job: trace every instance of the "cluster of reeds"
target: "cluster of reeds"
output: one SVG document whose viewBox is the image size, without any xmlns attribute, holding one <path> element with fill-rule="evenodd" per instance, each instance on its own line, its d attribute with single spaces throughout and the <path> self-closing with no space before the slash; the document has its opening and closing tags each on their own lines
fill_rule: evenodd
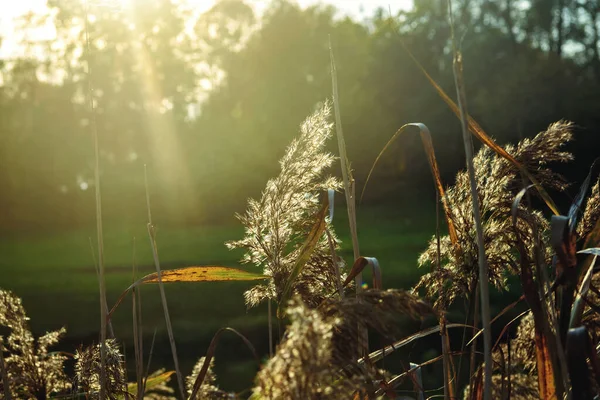
<svg viewBox="0 0 600 400">
<path fill-rule="evenodd" d="M 281 174 L 269 182 L 259 201 L 250 200 L 248 211 L 239 218 L 246 228 L 245 238 L 228 244 L 248 250 L 242 261 L 263 267 L 263 275 L 234 275 L 243 271 L 223 268 L 224 279 L 264 279 L 245 294 L 249 308 L 267 299 L 278 304 L 278 318 L 290 321 L 279 344 L 257 375 L 251 399 L 342 399 L 395 397 L 398 386 L 409 378 L 413 383 L 416 399 L 424 396 L 419 364 L 403 371 L 385 370 L 380 361 L 397 349 L 433 333 L 442 333 L 443 355 L 422 364 L 441 362 L 445 365 L 443 383 L 447 398 L 456 398 L 460 389 L 465 399 L 483 398 L 486 390 L 492 398 L 593 398 L 600 387 L 597 334 L 600 323 L 597 300 L 600 293 L 594 267 L 600 241 L 600 181 L 592 186 L 593 168 L 585 181 L 568 214 L 547 220 L 541 211 L 533 209 L 530 199 L 541 186 L 564 191 L 567 182 L 551 170 L 551 163 L 569 161 L 573 157 L 562 149 L 572 138 L 572 123 L 558 122 L 531 139 L 503 149 L 510 157 L 503 156 L 495 147 L 483 147 L 472 160 L 489 283 L 497 290 L 506 290 L 509 275 L 519 276 L 529 309 L 511 322 L 521 320 L 512 339 L 508 324 L 491 349 L 490 379 L 486 389 L 484 363 L 480 363 L 475 344 L 483 332 L 473 311 L 472 363 L 470 380 L 460 388 L 454 362 L 461 350 L 450 346 L 447 329 L 467 326 L 446 321 L 445 312 L 460 297 L 474 304 L 480 277 L 476 222 L 468 173 L 460 171 L 453 186 L 439 193 L 449 228 L 448 236 L 435 235 L 417 262 L 429 269 L 412 291 L 382 288 L 380 265 L 375 258 L 358 257 L 349 270 L 336 252 L 339 245 L 331 224 L 332 203 L 325 193 L 342 185 L 324 174 L 335 158 L 324 151 L 325 141 L 331 136 L 330 103 L 326 102 L 302 125 L 300 137 L 291 144 L 281 163 Z M 51 332 L 35 340 L 27 325 L 27 317 L 19 299 L 10 292 L 0 290 L 0 324 L 11 330 L 7 338 L 0 338 L 1 395 L 6 399 L 64 397 L 163 399 L 178 398 L 167 384 L 173 372 L 159 371 L 148 376 L 140 366 L 136 383 L 127 383 L 122 353 L 114 339 L 76 351 L 74 377 L 68 377 L 63 366 L 70 355 L 48 351 L 66 331 Z M 234 399 L 236 395 L 218 388 L 212 368 L 219 335 L 228 330 L 237 333 L 254 352 L 252 345 L 237 332 L 227 328 L 219 332 L 186 381 L 186 399 Z M 132 285 L 135 318 L 137 285 L 152 282 L 219 280 L 216 268 L 200 279 L 185 269 L 161 272 L 159 266 L 157 272 Z M 420 318 L 434 314 L 441 324 L 399 339 L 396 318 L 400 314 Z M 374 268 L 374 288 L 354 293 L 353 280 L 367 266 Z M 380 334 L 390 345 L 365 354 L 363 331 Z M 143 362 L 141 336 L 136 335 L 136 364 Z M 432 172 L 436 157 L 432 151 Z"/>
<path fill-rule="evenodd" d="M 444 398 L 487 399 L 525 399 L 535 397 L 547 399 L 592 399 L 600 393 L 599 330 L 600 276 L 595 273 L 596 256 L 600 255 L 600 181 L 594 182 L 593 166 L 567 214 L 561 215 L 546 190 L 564 190 L 568 184 L 552 170 L 552 164 L 573 159 L 563 148 L 572 138 L 572 123 L 559 121 L 533 138 L 513 146 L 499 147 L 468 114 L 462 78 L 461 53 L 455 48 L 455 71 L 458 105 L 454 102 L 417 63 L 442 98 L 461 120 L 468 168 L 457 175 L 455 184 L 447 189 L 441 183 L 431 134 L 423 123 L 405 124 L 391 140 L 410 128 L 419 128 L 449 232 L 445 235 L 435 234 L 417 264 L 430 267 L 413 290 L 383 289 L 380 264 L 375 257 L 361 257 L 357 234 L 354 182 L 347 158 L 339 110 L 335 65 L 332 57 L 333 97 L 343 183 L 325 174 L 336 158 L 324 150 L 326 141 L 332 136 L 331 103 L 325 102 L 302 124 L 299 137 L 289 146 L 281 162 L 281 174 L 269 181 L 259 200 L 249 200 L 247 212 L 239 217 L 246 230 L 244 238 L 226 244 L 231 248 L 245 248 L 244 263 L 262 267 L 262 275 L 225 267 L 197 267 L 161 271 L 148 196 L 148 231 L 157 272 L 133 283 L 124 294 L 132 292 L 133 302 L 136 381 L 127 383 L 123 358 L 116 341 L 108 334 L 110 315 L 105 298 L 99 165 L 96 158 L 96 175 L 101 332 L 99 344 L 79 349 L 75 355 L 75 375 L 68 378 L 63 365 L 70 355 L 48 351 L 64 333 L 64 329 L 35 339 L 27 326 L 27 317 L 18 297 L 0 289 L 0 325 L 9 329 L 8 337 L 0 337 L 0 397 L 7 399 L 86 398 L 91 399 L 219 399 L 240 397 L 219 388 L 213 371 L 214 353 L 221 335 L 227 331 L 238 335 L 259 359 L 250 341 L 232 328 L 221 328 L 186 380 L 180 371 L 163 283 L 183 281 L 262 280 L 244 294 L 248 307 L 269 301 L 269 338 L 271 354 L 258 373 L 250 395 L 252 399 L 352 399 L 397 398 L 398 386 L 411 381 L 416 399 L 424 399 L 426 390 L 423 385 L 422 366 L 442 362 Z M 138 286 L 147 283 L 158 283 L 176 371 L 149 373 L 144 361 Z M 506 291 L 509 276 L 519 277 L 528 309 L 508 324 L 493 338 L 492 324 L 515 304 L 491 319 L 488 287 Z M 396 350 L 432 334 L 440 334 L 442 355 L 401 370 L 385 369 L 381 361 Z M 346 197 L 354 259 L 347 265 L 337 254 L 340 246 L 332 225 L 333 192 L 343 188 Z M 396 324 L 399 314 L 419 319 L 432 315 L 440 324 L 401 338 Z M 460 297 L 467 301 L 468 325 L 449 321 L 446 312 Z M 288 323 L 276 349 L 273 344 L 270 302 L 277 304 L 277 318 Z M 455 361 L 471 346 L 469 381 L 461 383 Z M 447 330 L 458 327 L 471 329 L 473 334 L 457 346 L 450 341 Z M 373 268 L 373 289 L 362 290 L 362 270 L 367 267 Z M 388 344 L 377 350 L 369 349 L 368 334 L 377 334 Z M 554 214 L 549 221 L 541 210 L 534 209 L 533 197 L 539 197 Z M 471 134 L 485 144 L 474 156 Z M 166 384 L 175 373 L 179 394 Z M 477 339 L 483 335 L 483 359 Z M 519 321 L 516 333 L 510 326 Z"/>
</svg>

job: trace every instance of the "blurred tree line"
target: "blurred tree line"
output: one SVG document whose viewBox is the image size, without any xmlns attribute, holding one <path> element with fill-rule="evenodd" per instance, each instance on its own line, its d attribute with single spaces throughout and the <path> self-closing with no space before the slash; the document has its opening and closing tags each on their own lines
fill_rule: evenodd
<svg viewBox="0 0 600 400">
<path fill-rule="evenodd" d="M 325 5 L 302 9 L 291 1 L 273 0 L 263 15 L 256 15 L 250 1 L 222 0 L 202 15 L 183 3 L 167 0 L 132 0 L 127 8 L 103 1 L 48 0 L 50 14 L 28 14 L 21 19 L 19 29 L 25 33 L 51 21 L 57 30 L 52 40 L 30 39 L 24 34 L 19 55 L 0 61 L 0 227 L 11 229 L 57 228 L 91 223 L 94 217 L 93 132 L 96 128 L 100 139 L 103 204 L 106 219 L 145 221 L 144 164 L 147 164 L 154 215 L 164 221 L 193 223 L 226 221 L 278 171 L 277 162 L 303 120 L 319 102 L 330 96 L 329 36 L 333 44 L 339 77 L 342 117 L 349 152 L 359 191 L 376 156 L 397 128 L 408 122 L 423 122 L 430 128 L 443 173 L 448 182 L 464 162 L 458 122 L 406 54 L 404 44 L 448 93 L 454 95 L 447 0 L 418 0 L 411 9 L 392 16 L 384 9 L 361 21 L 341 17 L 335 8 Z M 469 111 L 500 144 L 533 135 L 561 117 L 575 121 L 580 127 L 574 149 L 579 162 L 573 174 L 588 167 L 598 152 L 600 120 L 600 6 L 596 0 L 453 0 L 455 27 L 464 55 Z M 406 134 L 384 159 L 370 184 L 365 203 L 433 196 L 433 187 L 418 135 Z"/>
</svg>

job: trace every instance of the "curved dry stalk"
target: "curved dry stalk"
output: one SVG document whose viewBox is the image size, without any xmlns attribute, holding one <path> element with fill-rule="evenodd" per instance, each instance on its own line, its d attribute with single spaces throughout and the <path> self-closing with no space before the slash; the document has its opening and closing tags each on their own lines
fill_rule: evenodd
<svg viewBox="0 0 600 400">
<path fill-rule="evenodd" d="M 258 364 L 260 360 L 254 347 L 246 337 L 235 329 L 228 327 L 219 329 L 214 336 L 206 353 L 203 365 L 194 383 L 193 388 L 189 397 L 189 400 L 196 400 L 198 392 L 202 385 L 209 369 L 211 361 L 213 358 L 220 338 L 223 333 L 228 331 L 233 333 L 242 339 L 242 340 L 251 351 Z"/>
<path fill-rule="evenodd" d="M 433 145 L 431 134 L 427 126 L 422 123 L 407 123 L 399 128 L 385 145 L 376 158 L 368 174 L 361 194 L 360 200 L 361 202 L 371 176 L 377 164 L 384 153 L 395 140 L 403 133 L 412 127 L 418 128 L 424 150 L 427 156 L 428 163 L 434 180 L 437 196 L 441 199 L 444 210 L 449 232 L 453 245 L 457 245 L 458 237 L 454 223 L 451 217 L 451 212 L 445 195 L 445 191 L 442 182 Z"/>
<path fill-rule="evenodd" d="M 382 289 L 383 287 L 381 274 L 381 270 L 378 259 L 374 257 L 364 257 L 362 256 L 356 259 L 349 273 L 344 282 L 341 284 L 342 288 L 347 286 L 355 277 L 362 273 L 362 272 L 367 266 L 371 267 L 373 279 L 372 287 L 375 289 Z"/>
</svg>

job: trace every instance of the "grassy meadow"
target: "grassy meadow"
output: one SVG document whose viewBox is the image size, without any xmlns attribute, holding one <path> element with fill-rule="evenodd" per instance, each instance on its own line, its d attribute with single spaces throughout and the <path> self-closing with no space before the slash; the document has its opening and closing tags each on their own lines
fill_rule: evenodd
<svg viewBox="0 0 600 400">
<path fill-rule="evenodd" d="M 99 316 L 98 283 L 90 242 L 96 247 L 95 227 L 50 233 L 6 235 L 0 241 L 0 268 L 3 272 L 3 289 L 11 290 L 22 298 L 33 331 L 36 335 L 65 326 L 67 331 L 61 350 L 72 352 L 82 343 L 98 342 Z M 165 286 L 174 331 L 180 354 L 180 360 L 186 374 L 205 351 L 212 336 L 221 327 L 230 326 L 245 334 L 263 355 L 268 354 L 266 305 L 247 310 L 242 293 L 253 284 L 242 282 L 209 282 L 204 283 L 174 283 Z M 414 207 L 387 205 L 382 207 L 364 206 L 358 209 L 359 236 L 363 255 L 376 254 L 382 266 L 384 287 L 408 288 L 414 285 L 423 272 L 417 268 L 416 259 L 435 231 L 435 204 L 431 203 Z M 223 226 L 158 226 L 157 241 L 162 269 L 168 269 L 194 265 L 223 265 L 258 272 L 255 267 L 240 265 L 241 251 L 227 249 L 223 242 L 243 237 L 243 226 L 236 222 Z M 119 296 L 132 282 L 135 237 L 136 278 L 154 272 L 152 254 L 145 226 L 132 226 L 115 223 L 106 223 L 104 233 L 107 296 L 110 308 Z M 150 344 L 155 328 L 157 342 L 154 358 L 156 367 L 172 364 L 157 285 L 145 285 L 142 290 L 143 327 L 145 340 Z M 220 382 L 230 390 L 242 390 L 250 386 L 257 366 L 241 344 L 232 339 L 233 351 L 223 344 L 216 367 Z M 133 351 L 131 301 L 128 297 L 113 316 L 114 333 L 127 349 Z M 346 209 L 339 206 L 335 211 L 334 222 L 342 243 L 339 255 L 349 261 L 352 257 Z M 365 282 L 369 282 L 369 271 L 365 271 Z"/>
</svg>

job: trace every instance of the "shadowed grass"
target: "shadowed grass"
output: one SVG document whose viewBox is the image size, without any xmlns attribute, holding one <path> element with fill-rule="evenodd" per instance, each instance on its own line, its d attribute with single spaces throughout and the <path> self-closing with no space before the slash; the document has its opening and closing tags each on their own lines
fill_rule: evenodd
<svg viewBox="0 0 600 400">
<path fill-rule="evenodd" d="M 0 268 L 5 278 L 3 285 L 21 296 L 31 317 L 32 328 L 36 333 L 66 325 L 68 338 L 87 338 L 97 333 L 95 305 L 97 301 L 97 281 L 87 239 L 92 232 L 91 228 L 66 231 L 52 235 L 17 236 L 5 237 L 0 241 Z M 381 264 L 385 266 L 384 276 L 386 287 L 411 287 L 423 273 L 416 266 L 417 255 L 425 248 L 435 224 L 434 218 L 426 210 L 410 212 L 387 208 L 371 208 L 363 206 L 358 214 L 358 223 L 362 225 L 359 235 L 365 253 L 376 254 Z M 251 309 L 247 314 L 242 295 L 253 283 L 235 283 L 192 284 L 178 283 L 165 287 L 173 322 L 176 337 L 184 342 L 199 337 L 209 340 L 218 328 L 225 326 L 256 328 L 266 323 L 266 315 Z M 198 227 L 158 227 L 158 249 L 163 267 L 167 269 L 196 264 L 216 263 L 237 267 L 244 251 L 228 250 L 223 244 L 226 240 L 243 235 L 243 227 L 236 225 Z M 131 255 L 134 237 L 143 238 L 146 234 L 144 226 L 134 227 L 105 223 L 105 236 L 108 302 L 112 305 L 125 288 L 131 284 Z M 159 293 L 156 287 L 143 287 L 144 306 L 143 315 L 145 335 L 150 339 L 155 326 L 164 335 Z M 334 217 L 334 224 L 339 227 L 342 244 L 338 255 L 349 261 L 353 257 L 345 209 L 339 208 Z M 136 260 L 138 276 L 153 272 L 151 248 L 147 240 L 136 240 Z M 117 312 L 113 318 L 117 337 L 132 344 L 131 311 L 125 307 Z M 370 272 L 365 271 L 364 282 L 371 282 Z M 197 322 L 189 315 L 202 315 L 202 322 Z M 261 272 L 244 265 L 243 269 L 254 272 Z M 219 308 L 215 310 L 214 301 L 219 301 Z M 51 298 L 53 307 L 47 306 Z"/>
</svg>

